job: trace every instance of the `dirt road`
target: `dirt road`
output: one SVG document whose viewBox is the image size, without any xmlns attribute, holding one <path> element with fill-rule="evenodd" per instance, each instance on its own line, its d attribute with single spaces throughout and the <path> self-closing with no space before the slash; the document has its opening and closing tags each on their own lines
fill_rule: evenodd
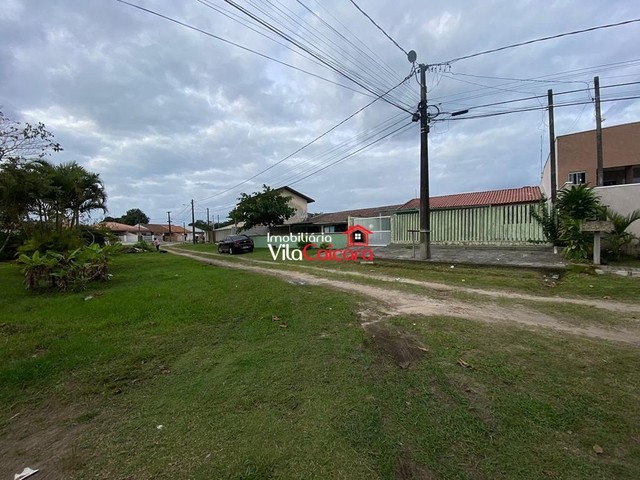
<svg viewBox="0 0 640 480">
<path fill-rule="evenodd" d="M 375 300 L 376 307 L 361 312 L 363 326 L 373 325 L 391 316 L 404 314 L 408 315 L 445 316 L 496 324 L 517 324 L 531 328 L 548 328 L 568 334 L 607 340 L 627 344 L 640 345 L 640 305 L 608 301 L 535 296 L 501 291 L 454 287 L 450 285 L 377 275 L 371 276 L 355 272 L 340 272 L 340 274 L 355 278 L 362 277 L 388 282 L 390 286 L 386 288 L 328 277 L 336 273 L 316 267 L 304 267 L 312 273 L 270 267 L 271 262 L 252 261 L 225 261 L 200 253 L 171 250 L 171 253 L 214 265 L 274 276 L 292 282 L 331 287 L 355 293 Z M 551 315 L 518 305 L 515 301 L 536 302 L 543 304 L 570 304 L 591 307 L 602 311 L 603 317 L 626 318 L 626 328 L 607 327 L 599 325 L 577 325 L 565 322 L 560 314 Z M 513 304 L 501 305 L 485 301 L 468 301 L 446 298 L 435 298 L 426 294 L 409 293 L 396 287 L 403 285 L 412 285 L 445 292 L 456 291 L 497 299 L 513 300 Z"/>
</svg>

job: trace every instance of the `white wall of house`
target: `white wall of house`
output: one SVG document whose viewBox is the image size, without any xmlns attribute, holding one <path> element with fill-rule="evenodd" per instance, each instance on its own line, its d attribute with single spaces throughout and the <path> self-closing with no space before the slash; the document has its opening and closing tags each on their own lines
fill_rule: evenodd
<svg viewBox="0 0 640 480">
<path fill-rule="evenodd" d="M 295 209 L 295 214 L 284 223 L 286 224 L 292 224 L 305 221 L 307 219 L 308 209 L 308 205 L 306 200 L 299 196 L 295 194 L 288 191 L 285 191 L 281 194 L 292 197 L 289 201 L 289 206 Z"/>
<path fill-rule="evenodd" d="M 640 209 L 640 184 L 626 184 L 620 185 L 597 187 L 595 189 L 600 198 L 602 204 L 607 206 L 619 214 L 626 215 L 635 210 Z M 627 231 L 633 234 L 640 236 L 640 219 L 632 224 Z"/>
</svg>

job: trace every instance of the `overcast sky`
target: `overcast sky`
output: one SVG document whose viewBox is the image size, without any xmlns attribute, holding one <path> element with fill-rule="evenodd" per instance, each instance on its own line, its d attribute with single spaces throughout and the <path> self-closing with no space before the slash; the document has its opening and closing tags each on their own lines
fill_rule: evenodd
<svg viewBox="0 0 640 480">
<path fill-rule="evenodd" d="M 196 218 L 205 219 L 207 206 L 213 219 L 224 218 L 241 192 L 255 192 L 265 183 L 274 187 L 287 185 L 315 199 L 310 212 L 327 212 L 402 203 L 419 196 L 419 127 L 410 121 L 419 101 L 419 87 L 415 75 L 393 91 L 388 103 L 380 100 L 310 146 L 275 165 L 409 76 L 412 67 L 403 51 L 416 50 L 419 63 L 435 65 L 427 74 L 430 113 L 434 114 L 429 141 L 431 195 L 438 195 L 536 185 L 549 150 L 547 111 L 540 110 L 479 118 L 473 116 L 545 105 L 547 89 L 554 89 L 556 104 L 579 104 L 556 109 L 556 135 L 594 129 L 593 78 L 599 74 L 603 100 L 640 96 L 640 85 L 614 86 L 640 80 L 640 23 L 593 31 L 451 62 L 455 58 L 520 42 L 640 17 L 640 5 L 630 0 L 535 1 L 477 0 L 438 2 L 422 0 L 357 0 L 358 5 L 398 43 L 397 47 L 348 0 L 236 0 L 238 4 L 334 66 L 333 70 L 221 0 L 204 1 L 229 16 L 195 0 L 130 0 L 136 4 L 301 69 L 295 69 L 114 0 L 3 0 L 0 15 L 0 109 L 13 121 L 44 122 L 65 150 L 50 157 L 54 163 L 75 161 L 101 176 L 108 194 L 109 215 L 118 217 L 130 208 L 140 208 L 156 223 L 164 223 L 170 210 L 173 223 L 190 222 L 190 200 L 195 199 Z M 604 127 L 640 120 L 640 99 L 603 102 Z M 357 153 L 362 148 L 395 130 L 399 131 Z M 451 118 L 450 113 L 470 108 L 469 113 Z M 535 96 L 520 102 L 498 103 Z"/>
</svg>

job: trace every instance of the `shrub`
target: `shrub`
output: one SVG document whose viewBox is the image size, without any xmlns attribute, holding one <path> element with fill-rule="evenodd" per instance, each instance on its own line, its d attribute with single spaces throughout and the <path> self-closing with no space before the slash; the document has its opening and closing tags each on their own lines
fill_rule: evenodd
<svg viewBox="0 0 640 480">
<path fill-rule="evenodd" d="M 155 247 L 152 245 L 144 241 L 140 241 L 136 243 L 122 248 L 123 253 L 140 253 L 151 252 L 155 251 Z"/>
<path fill-rule="evenodd" d="M 81 290 L 85 288 L 87 283 L 91 281 L 108 279 L 108 261 L 111 255 L 118 250 L 118 246 L 109 246 L 101 247 L 95 243 L 91 245 L 63 253 L 52 251 L 41 254 L 39 250 L 34 251 L 31 255 L 23 254 L 19 257 L 18 262 L 23 264 L 24 282 L 25 287 L 30 290 L 45 288 L 54 288 L 61 291 L 76 290 Z"/>
<path fill-rule="evenodd" d="M 31 255 L 37 251 L 44 255 L 47 251 L 64 252 L 73 251 L 82 247 L 85 243 L 81 233 L 75 229 L 65 229 L 60 231 L 52 230 L 43 230 L 35 232 L 18 250 L 19 254 Z"/>
</svg>

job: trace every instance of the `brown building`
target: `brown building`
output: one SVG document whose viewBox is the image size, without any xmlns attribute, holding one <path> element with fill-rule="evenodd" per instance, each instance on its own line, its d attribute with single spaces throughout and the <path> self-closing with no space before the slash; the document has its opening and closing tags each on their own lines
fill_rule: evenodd
<svg viewBox="0 0 640 480">
<path fill-rule="evenodd" d="M 603 162 L 603 182 L 604 186 L 640 183 L 640 122 L 602 128 Z M 557 185 L 558 189 L 567 183 L 596 185 L 597 176 L 596 171 L 597 160 L 596 153 L 596 130 L 586 131 L 557 137 L 555 142 L 557 163 Z M 542 187 L 549 198 L 551 188 L 550 162 L 548 160 L 543 173 Z"/>
</svg>

